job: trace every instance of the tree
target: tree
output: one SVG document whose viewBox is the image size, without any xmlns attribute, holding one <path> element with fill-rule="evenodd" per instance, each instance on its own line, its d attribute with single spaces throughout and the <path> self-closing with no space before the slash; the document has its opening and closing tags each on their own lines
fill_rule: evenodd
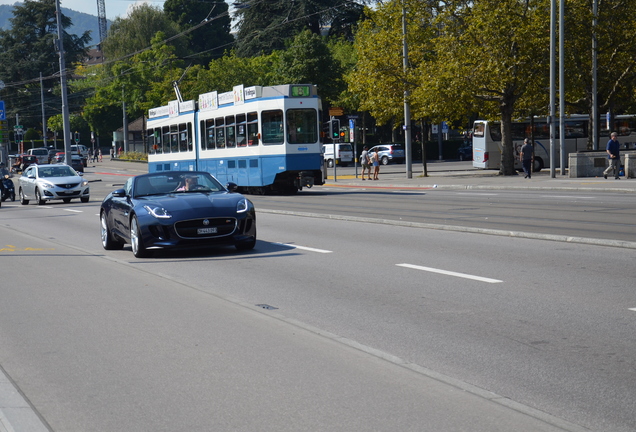
<svg viewBox="0 0 636 432">
<path fill-rule="evenodd" d="M 429 107 L 433 116 L 438 119 L 453 120 L 460 119 L 469 113 L 478 112 L 488 118 L 499 118 L 501 122 L 502 141 L 503 147 L 501 173 L 505 175 L 515 175 L 513 147 L 511 131 L 513 118 L 547 106 L 549 39 L 549 1 L 545 0 L 477 0 L 470 3 L 447 1 L 439 11 L 436 22 L 439 34 L 434 40 L 435 59 L 420 64 L 419 84 L 413 95 L 421 104 Z"/>
<path fill-rule="evenodd" d="M 281 52 L 277 73 L 279 84 L 290 83 L 304 83 L 317 85 L 321 97 L 328 102 L 335 102 L 345 87 L 342 78 L 342 70 L 339 62 L 334 60 L 329 49 L 320 36 L 314 34 L 306 30 L 296 36 L 285 51 Z"/>
<path fill-rule="evenodd" d="M 173 88 L 172 82 L 178 80 L 183 73 L 183 62 L 176 58 L 173 47 L 163 43 L 166 35 L 159 31 L 151 42 L 152 48 L 137 54 L 124 61 L 113 62 L 109 65 L 99 65 L 78 71 L 85 76 L 85 80 L 79 80 L 74 83 L 74 89 L 89 87 L 95 89 L 92 97 L 88 99 L 83 112 L 83 116 L 94 131 L 101 135 L 108 133 L 122 126 L 123 105 L 125 101 L 127 118 L 134 119 L 144 114 L 151 108 L 164 105 L 170 100 L 176 99 Z"/>
<path fill-rule="evenodd" d="M 102 45 L 106 59 L 110 61 L 122 60 L 137 53 L 149 48 L 156 33 L 160 31 L 165 35 L 166 39 L 170 39 L 169 44 L 175 47 L 177 53 L 189 53 L 187 37 L 176 37 L 180 32 L 178 25 L 168 18 L 166 14 L 158 8 L 144 3 L 135 6 L 126 18 L 117 17 L 108 30 L 108 34 Z"/>
<path fill-rule="evenodd" d="M 25 119 L 29 118 L 40 119 L 40 86 L 39 79 L 40 73 L 49 79 L 59 73 L 59 55 L 53 48 L 57 35 L 57 24 L 55 0 L 27 0 L 22 4 L 16 4 L 13 9 L 13 18 L 10 18 L 11 26 L 10 30 L 0 30 L 0 77 L 7 85 L 3 97 L 6 103 L 7 115 L 11 116 L 18 112 Z M 81 36 L 71 35 L 63 31 L 66 64 L 70 65 L 84 58 L 87 44 L 91 39 L 88 31 Z M 72 25 L 71 19 L 63 15 L 61 18 L 62 26 L 65 30 Z M 61 106 L 58 99 L 54 105 Z"/>
<path fill-rule="evenodd" d="M 190 57 L 196 64 L 207 65 L 210 60 L 223 56 L 224 52 L 230 49 L 235 39 L 230 33 L 231 27 L 231 21 L 228 11 L 228 4 L 222 1 L 203 2 L 199 0 L 167 0 L 164 4 L 164 11 L 169 19 L 177 23 L 181 31 L 188 31 L 187 38 L 192 55 Z"/>
<path fill-rule="evenodd" d="M 361 0 L 357 2 L 344 2 L 340 0 L 270 0 L 259 2 L 245 2 L 238 5 L 236 16 L 238 20 L 238 25 L 236 51 L 238 56 L 251 56 L 271 53 L 276 50 L 284 50 L 287 38 L 293 37 L 304 30 L 308 30 L 314 34 L 319 35 L 323 29 L 335 24 L 333 28 L 335 34 L 352 35 L 351 28 L 359 18 L 362 11 L 362 4 L 371 3 L 367 0 Z"/>
<path fill-rule="evenodd" d="M 418 80 L 416 67 L 430 57 L 430 44 L 433 34 L 430 24 L 432 12 L 422 2 L 414 0 L 407 2 L 393 0 L 382 5 L 373 11 L 368 10 L 364 21 L 359 24 L 354 43 L 357 60 L 355 67 L 345 78 L 349 88 L 349 92 L 355 94 L 359 104 L 359 109 L 369 112 L 379 124 L 389 124 L 396 126 L 403 123 L 404 113 L 404 99 L 405 91 L 413 91 Z M 409 49 L 409 65 L 405 71 L 403 61 L 402 12 L 403 6 L 409 11 L 407 38 Z M 414 118 L 426 117 L 427 111 L 415 98 L 410 109 Z"/>
</svg>

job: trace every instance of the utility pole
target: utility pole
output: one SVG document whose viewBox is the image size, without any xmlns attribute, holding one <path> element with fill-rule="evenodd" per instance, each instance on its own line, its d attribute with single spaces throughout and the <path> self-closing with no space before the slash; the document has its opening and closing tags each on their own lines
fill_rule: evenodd
<svg viewBox="0 0 636 432">
<path fill-rule="evenodd" d="M 406 8 L 403 1 L 402 11 L 403 39 L 403 70 L 405 78 L 404 103 L 404 122 L 405 152 L 406 174 L 407 178 L 412 178 L 412 163 L 411 140 L 411 127 L 409 97 L 408 83 L 406 81 L 408 66 L 407 26 L 406 13 Z"/>
<path fill-rule="evenodd" d="M 63 40 L 63 32 L 61 16 L 60 0 L 56 0 L 57 31 L 58 35 L 57 48 L 59 52 L 60 74 L 61 86 L 63 125 L 65 160 L 66 165 L 72 165 L 71 143 L 70 134 L 70 125 L 68 104 L 66 72 L 65 64 Z"/>
</svg>

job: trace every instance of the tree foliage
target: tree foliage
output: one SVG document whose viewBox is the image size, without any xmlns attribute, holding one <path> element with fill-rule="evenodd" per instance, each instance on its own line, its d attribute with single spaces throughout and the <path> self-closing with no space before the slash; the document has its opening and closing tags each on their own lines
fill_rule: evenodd
<svg viewBox="0 0 636 432">
<path fill-rule="evenodd" d="M 345 78 L 350 92 L 358 95 L 359 109 L 369 112 L 379 124 L 389 124 L 393 126 L 403 123 L 405 90 L 411 92 L 415 87 L 417 80 L 416 72 L 419 65 L 430 57 L 430 43 L 433 36 L 433 30 L 430 25 L 431 19 L 431 8 L 421 1 L 411 0 L 406 2 L 394 0 L 385 3 L 375 10 L 367 10 L 367 18 L 359 24 L 354 43 L 357 61 L 355 67 Z M 408 10 L 407 33 L 407 44 L 409 48 L 409 63 L 405 71 L 403 61 L 403 44 L 402 17 L 403 5 Z M 413 99 L 412 112 L 414 119 L 426 116 L 426 110 Z"/>
<path fill-rule="evenodd" d="M 180 33 L 179 26 L 166 15 L 161 9 L 143 3 L 134 7 L 127 17 L 117 17 L 108 30 L 108 34 L 101 46 L 108 61 L 115 61 L 124 59 L 149 47 L 157 32 L 162 31 L 166 38 L 170 38 L 170 44 L 180 53 L 189 53 L 186 37 L 174 37 Z"/>
<path fill-rule="evenodd" d="M 509 175 L 515 174 L 511 129 L 513 119 L 539 110 L 547 104 L 548 75 L 546 75 L 549 56 L 549 0 L 481 0 L 469 3 L 450 1 L 445 3 L 438 12 L 435 23 L 440 32 L 434 39 L 434 60 L 420 64 L 420 81 L 414 96 L 424 105 L 429 107 L 433 118 L 451 120 L 460 119 L 473 112 L 478 112 L 489 118 L 499 118 L 501 122 L 503 151 L 502 158 L 502 174 Z"/>
<path fill-rule="evenodd" d="M 54 42 L 57 38 L 57 24 L 55 0 L 27 0 L 23 3 L 14 5 L 13 16 L 10 20 L 12 27 L 8 30 L 0 30 L 0 79 L 9 84 L 3 93 L 8 115 L 14 115 L 18 111 L 23 118 L 39 118 L 40 104 L 40 72 L 45 78 L 59 74 L 59 57 L 54 48 Z M 88 31 L 81 36 L 71 35 L 64 31 L 63 36 L 67 69 L 74 63 L 80 61 L 86 55 L 86 45 L 91 39 Z M 62 15 L 61 22 L 65 30 L 73 24 L 69 18 Z M 56 80 L 51 80 L 46 86 L 55 85 Z"/>
<path fill-rule="evenodd" d="M 192 53 L 190 57 L 198 64 L 205 65 L 212 59 L 221 57 L 225 51 L 231 49 L 234 39 L 230 33 L 231 27 L 231 21 L 228 11 L 228 4 L 222 1 L 205 2 L 198 0 L 166 0 L 164 4 L 164 11 L 169 19 L 177 23 L 181 31 L 193 30 L 187 33 L 188 44 Z"/>
<path fill-rule="evenodd" d="M 351 36 L 353 27 L 362 14 L 362 5 L 370 2 L 365 0 L 358 1 L 326 0 L 269 0 L 260 2 L 246 2 L 239 4 L 236 15 L 238 22 L 236 50 L 238 56 L 250 56 L 273 53 L 273 51 L 285 49 L 285 42 L 288 38 L 293 37 L 305 30 L 309 30 L 312 34 L 320 35 L 323 28 L 332 28 L 333 34 Z"/>
</svg>

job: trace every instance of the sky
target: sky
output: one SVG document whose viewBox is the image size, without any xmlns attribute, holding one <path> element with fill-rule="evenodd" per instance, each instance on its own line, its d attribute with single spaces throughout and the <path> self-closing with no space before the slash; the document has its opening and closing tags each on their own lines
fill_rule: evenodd
<svg viewBox="0 0 636 432">
<path fill-rule="evenodd" d="M 164 0 L 104 0 L 106 19 L 113 20 L 117 17 L 126 17 L 128 8 L 133 6 L 138 3 L 148 3 L 162 9 L 163 7 Z M 82 12 L 97 16 L 97 0 L 60 0 L 61 7 L 71 9 L 80 12 Z M 12 0 L 0 0 L 0 4 L 12 5 L 20 1 Z"/>
</svg>

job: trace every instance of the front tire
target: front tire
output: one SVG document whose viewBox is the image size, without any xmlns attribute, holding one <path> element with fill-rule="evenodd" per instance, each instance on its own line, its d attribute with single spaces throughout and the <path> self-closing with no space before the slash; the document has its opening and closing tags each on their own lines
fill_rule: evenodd
<svg viewBox="0 0 636 432">
<path fill-rule="evenodd" d="M 385 166 L 389 164 L 389 158 L 387 156 L 383 156 L 381 159 L 381 160 L 382 165 L 386 165 Z"/>
<path fill-rule="evenodd" d="M 250 240 L 239 243 L 238 242 L 235 246 L 238 251 L 246 251 L 251 250 L 255 247 L 256 241 L 256 236 L 255 236 Z"/>
<path fill-rule="evenodd" d="M 130 226 L 130 239 L 133 253 L 135 257 L 140 258 L 144 258 L 150 256 L 151 253 L 146 249 L 144 244 L 137 217 L 133 216 Z"/>
<path fill-rule="evenodd" d="M 544 163 L 542 159 L 540 158 L 536 158 L 534 159 L 533 168 L 533 172 L 540 172 L 544 167 Z"/>
<path fill-rule="evenodd" d="M 20 203 L 23 205 L 27 205 L 29 204 L 29 200 L 26 199 L 23 191 L 21 187 L 19 190 Z"/>
<path fill-rule="evenodd" d="M 82 203 L 88 203 L 89 201 L 89 197 L 81 197 L 80 199 Z"/>
<path fill-rule="evenodd" d="M 328 168 L 332 168 L 334 166 L 334 162 L 333 159 L 329 159 L 327 162 L 327 164 Z"/>
<path fill-rule="evenodd" d="M 38 205 L 43 205 L 47 202 L 46 201 L 42 199 L 41 194 L 38 188 L 36 188 L 35 193 L 35 200 L 38 201 Z"/>
<path fill-rule="evenodd" d="M 121 250 L 123 247 L 125 243 L 113 240 L 111 235 L 106 216 L 103 211 L 100 217 L 101 235 L 102 245 L 105 250 Z"/>
</svg>

